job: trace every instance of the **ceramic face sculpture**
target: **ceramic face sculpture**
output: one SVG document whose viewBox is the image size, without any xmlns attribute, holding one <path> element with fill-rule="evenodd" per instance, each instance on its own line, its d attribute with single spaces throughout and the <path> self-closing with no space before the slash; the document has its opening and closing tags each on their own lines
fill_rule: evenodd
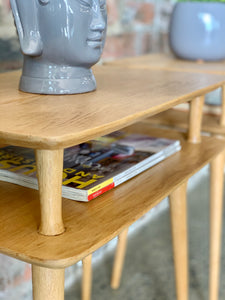
<svg viewBox="0 0 225 300">
<path fill-rule="evenodd" d="M 100 58 L 104 46 L 106 31 L 107 17 L 105 0 L 11 0 L 11 5 L 15 21 L 24 58 L 23 70 L 20 82 L 20 90 L 33 93 L 50 94 L 66 94 L 81 93 L 95 90 L 96 84 L 91 68 Z"/>
</svg>

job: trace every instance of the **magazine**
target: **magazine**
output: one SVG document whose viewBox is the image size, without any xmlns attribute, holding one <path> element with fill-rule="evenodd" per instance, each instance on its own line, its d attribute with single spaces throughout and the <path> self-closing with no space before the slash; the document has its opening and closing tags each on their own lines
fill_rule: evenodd
<svg viewBox="0 0 225 300">
<path fill-rule="evenodd" d="M 121 131 L 117 131 L 105 136 L 68 148 L 64 149 L 64 160 L 62 182 L 62 196 L 69 199 L 80 201 L 89 201 L 135 176 L 140 173 L 158 163 L 181 149 L 180 142 L 177 140 L 151 137 L 146 135 L 134 134 L 128 134 Z M 15 146 L 7 146 L 0 149 L 0 180 L 35 189 L 39 189 L 36 175 L 36 166 L 34 150 Z"/>
</svg>

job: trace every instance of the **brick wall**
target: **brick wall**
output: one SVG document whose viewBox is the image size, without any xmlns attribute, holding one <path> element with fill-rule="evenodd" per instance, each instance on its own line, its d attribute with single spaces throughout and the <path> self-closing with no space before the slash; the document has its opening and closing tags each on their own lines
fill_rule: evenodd
<svg viewBox="0 0 225 300">
<path fill-rule="evenodd" d="M 135 56 L 150 52 L 169 52 L 167 38 L 169 17 L 172 9 L 172 4 L 173 0 L 107 0 L 108 12 L 108 33 L 104 51 L 102 56 L 102 60 L 110 60 L 128 56 Z M 11 299 L 9 300 L 31 299 L 31 273 L 29 265 L 0 254 L 0 300 Z M 16 35 L 15 29 L 9 8 L 9 0 L 0 0 L 0 71 L 18 68 L 22 66 L 22 57 L 19 52 L 19 44 Z M 80 266 L 78 265 L 66 270 L 66 281 L 68 285 L 74 280 L 75 274 L 79 274 Z"/>
<path fill-rule="evenodd" d="M 102 57 L 103 60 L 110 60 L 127 56 L 134 56 L 152 52 L 168 52 L 169 50 L 167 38 L 169 17 L 173 6 L 173 1 L 171 0 L 107 0 L 108 14 L 108 32 L 105 46 Z"/>
</svg>

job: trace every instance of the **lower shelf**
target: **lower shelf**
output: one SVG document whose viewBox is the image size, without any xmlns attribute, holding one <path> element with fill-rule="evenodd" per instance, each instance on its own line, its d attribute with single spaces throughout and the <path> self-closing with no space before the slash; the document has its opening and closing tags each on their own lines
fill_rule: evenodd
<svg viewBox="0 0 225 300">
<path fill-rule="evenodd" d="M 225 148 L 225 141 L 209 137 L 203 137 L 202 143 L 194 145 L 186 142 L 184 134 L 173 131 L 158 129 L 153 129 L 148 125 L 139 123 L 129 127 L 128 131 L 140 132 L 162 137 L 177 138 L 181 139 L 182 150 L 169 158 L 118 187 L 88 203 L 84 203 L 63 199 L 63 216 L 66 229 L 66 233 L 53 237 L 48 237 L 38 234 L 37 230 L 40 218 L 38 192 L 33 190 L 6 183 L 0 181 L 0 252 L 27 262 L 50 268 L 63 268 L 72 265 L 116 236 L 124 229 L 137 220 L 205 165 Z"/>
<path fill-rule="evenodd" d="M 188 129 L 189 112 L 176 109 L 170 109 L 168 110 L 153 116 L 145 120 L 144 122 L 152 125 L 153 126 L 166 126 L 172 129 Z M 220 125 L 219 120 L 220 122 L 220 116 L 218 115 L 208 114 L 204 114 L 203 116 L 202 127 L 202 131 L 208 133 L 225 135 L 225 127 Z"/>
</svg>

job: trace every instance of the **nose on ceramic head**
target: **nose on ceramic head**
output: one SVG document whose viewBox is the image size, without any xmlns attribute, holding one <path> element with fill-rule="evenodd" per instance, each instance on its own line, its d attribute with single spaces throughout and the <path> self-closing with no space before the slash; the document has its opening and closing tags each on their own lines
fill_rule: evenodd
<svg viewBox="0 0 225 300">
<path fill-rule="evenodd" d="M 106 6 L 105 0 L 101 1 L 102 0 L 93 0 L 92 5 L 93 14 L 92 15 L 92 20 L 90 26 L 91 30 L 102 31 L 104 31 L 106 28 L 107 18 L 106 9 L 105 5 Z"/>
<path fill-rule="evenodd" d="M 106 28 L 106 22 L 102 16 L 94 16 L 92 19 L 92 21 L 90 25 L 90 29 L 94 31 L 104 31 Z"/>
</svg>

